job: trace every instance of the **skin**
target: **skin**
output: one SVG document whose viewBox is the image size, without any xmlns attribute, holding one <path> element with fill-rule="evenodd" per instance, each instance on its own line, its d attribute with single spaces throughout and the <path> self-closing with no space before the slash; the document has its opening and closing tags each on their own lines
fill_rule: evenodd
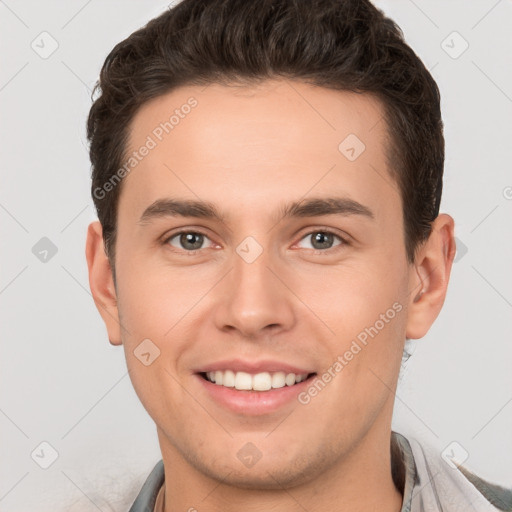
<svg viewBox="0 0 512 512">
<path fill-rule="evenodd" d="M 307 511 L 400 511 L 403 497 L 392 483 L 389 446 L 394 398 L 405 337 L 420 338 L 426 334 L 443 306 L 455 250 L 453 218 L 443 213 L 436 218 L 430 238 L 418 248 L 414 266 L 406 260 L 401 200 L 398 187 L 388 173 L 386 160 L 387 134 L 380 103 L 370 95 L 328 90 L 296 81 L 274 80 L 257 85 L 232 87 L 218 85 L 181 87 L 144 105 L 132 121 L 129 152 L 139 148 L 156 126 L 193 96 L 199 103 L 124 179 L 119 205 L 116 250 L 116 287 L 104 250 L 100 222 L 89 225 L 86 250 L 91 291 L 113 345 L 123 345 L 130 377 L 141 402 L 155 422 L 166 474 L 166 512 L 195 508 L 201 512 L 246 510 Z M 199 366 L 239 356 L 247 360 L 272 359 L 311 369 L 320 375 L 346 352 L 357 335 L 373 324 L 396 302 L 403 308 L 306 406 L 294 400 L 270 414 L 252 416 L 230 411 L 210 398 L 194 373 Z M 286 202 L 334 196 L 348 197 L 370 208 L 375 217 L 336 214 L 283 219 L 280 208 Z M 221 212 L 225 220 L 166 216 L 142 226 L 138 221 L 144 210 L 156 200 L 166 198 L 211 201 Z M 179 236 L 165 242 L 180 228 L 206 234 L 202 247 L 194 252 L 180 244 Z M 352 132 L 367 146 L 357 159 L 350 162 L 337 147 Z M 146 367 L 133 352 L 146 337 L 158 347 L 161 355 Z M 254 262 L 248 264 L 235 249 L 249 235 L 264 249 Z M 261 452 L 261 459 L 249 469 L 241 463 L 236 454 L 249 441 Z M 311 234 L 333 229 L 332 247 L 313 245 Z"/>
</svg>

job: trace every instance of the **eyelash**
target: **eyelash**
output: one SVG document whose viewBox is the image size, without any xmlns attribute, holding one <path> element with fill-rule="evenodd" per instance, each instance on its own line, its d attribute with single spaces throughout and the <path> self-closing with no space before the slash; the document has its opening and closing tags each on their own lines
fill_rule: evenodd
<svg viewBox="0 0 512 512">
<path fill-rule="evenodd" d="M 350 245 L 349 241 L 330 228 L 317 228 L 306 233 L 300 238 L 299 242 L 311 235 L 317 233 L 321 233 L 330 234 L 339 239 L 341 243 L 333 247 L 326 249 L 313 249 L 311 250 L 322 252 L 336 251 L 336 250 Z M 170 240 L 182 234 L 198 234 L 203 236 L 209 239 L 209 236 L 201 230 L 185 230 L 185 229 L 176 232 L 167 237 L 162 241 L 162 245 L 169 245 Z M 188 251 L 183 249 L 180 251 L 190 254 L 192 254 L 203 249 L 192 250 Z M 175 247 L 170 250 L 175 250 Z"/>
</svg>

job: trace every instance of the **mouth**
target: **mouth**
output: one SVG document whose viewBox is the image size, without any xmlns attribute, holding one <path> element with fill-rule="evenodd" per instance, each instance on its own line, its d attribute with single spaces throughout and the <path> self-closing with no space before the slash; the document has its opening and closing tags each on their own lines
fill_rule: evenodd
<svg viewBox="0 0 512 512">
<path fill-rule="evenodd" d="M 272 372 L 261 372 L 253 374 L 244 371 L 224 370 L 215 370 L 217 371 L 201 372 L 198 374 L 205 380 L 213 384 L 227 388 L 231 388 L 238 391 L 249 391 L 266 392 L 283 388 L 295 386 L 300 383 L 310 379 L 316 375 L 316 373 L 287 373 L 282 371 Z"/>
<path fill-rule="evenodd" d="M 281 369 L 269 368 L 267 372 L 259 369 L 244 367 L 247 371 L 232 369 L 209 368 L 195 373 L 197 380 L 205 394 L 205 398 L 213 404 L 236 415 L 246 417 L 264 417 L 268 415 L 273 418 L 275 414 L 288 414 L 289 407 L 298 406 L 298 395 L 311 385 L 317 373 L 307 373 L 300 369 L 297 373 L 291 372 L 292 368 L 287 368 L 285 372 L 280 364 Z"/>
</svg>

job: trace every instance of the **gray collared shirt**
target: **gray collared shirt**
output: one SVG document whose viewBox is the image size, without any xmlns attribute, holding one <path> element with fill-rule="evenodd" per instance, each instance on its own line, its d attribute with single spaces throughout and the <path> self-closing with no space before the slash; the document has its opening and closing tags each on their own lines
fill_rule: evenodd
<svg viewBox="0 0 512 512">
<path fill-rule="evenodd" d="M 406 437 L 396 432 L 392 432 L 391 440 L 395 453 L 399 453 L 402 460 L 401 469 L 403 469 L 402 477 L 398 473 L 392 477 L 403 487 L 403 501 L 401 512 L 483 512 L 512 511 L 512 488 L 505 488 L 491 483 L 475 475 L 462 466 L 451 465 L 442 458 L 441 454 L 433 448 L 422 445 L 415 439 Z M 155 512 L 155 505 L 158 493 L 164 483 L 165 478 L 163 460 L 160 460 L 151 472 L 140 491 L 129 512 Z"/>
</svg>

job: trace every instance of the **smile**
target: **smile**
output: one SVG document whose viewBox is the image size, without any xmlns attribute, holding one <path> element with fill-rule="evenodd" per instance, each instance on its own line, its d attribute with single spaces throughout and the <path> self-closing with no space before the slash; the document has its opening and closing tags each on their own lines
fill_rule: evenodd
<svg viewBox="0 0 512 512">
<path fill-rule="evenodd" d="M 287 386 L 292 386 L 307 379 L 310 374 L 305 374 L 286 373 L 281 371 L 275 372 L 263 372 L 252 374 L 243 371 L 223 370 L 204 372 L 202 375 L 208 381 L 217 385 L 238 390 L 253 391 L 268 391 L 272 389 L 278 389 Z"/>
</svg>

